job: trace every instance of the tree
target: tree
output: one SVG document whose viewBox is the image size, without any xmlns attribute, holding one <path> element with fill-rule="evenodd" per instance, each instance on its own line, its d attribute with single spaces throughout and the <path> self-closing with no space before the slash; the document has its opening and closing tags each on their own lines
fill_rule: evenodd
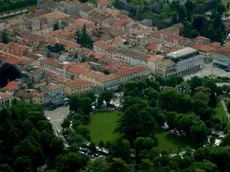
<svg viewBox="0 0 230 172">
<path fill-rule="evenodd" d="M 131 146 L 128 140 L 122 139 L 118 139 L 111 143 L 110 148 L 110 152 L 113 157 L 115 157 L 120 158 L 126 162 L 130 162 L 131 152 Z"/>
<path fill-rule="evenodd" d="M 77 43 L 80 44 L 82 43 L 79 41 L 81 41 L 80 36 L 80 32 L 81 31 L 77 30 L 74 35 L 74 37 Z"/>
<path fill-rule="evenodd" d="M 190 130 L 191 138 L 192 138 L 194 142 L 199 143 L 204 143 L 202 142 L 206 141 L 207 136 L 208 132 L 206 127 L 204 123 L 205 122 L 199 121 L 197 122 L 196 122 L 191 126 Z"/>
<path fill-rule="evenodd" d="M 77 31 L 75 34 L 75 38 L 77 43 L 78 43 L 83 47 L 92 49 L 93 47 L 93 42 L 91 38 L 88 34 L 87 31 L 85 23 L 82 28 L 81 32 Z"/>
<path fill-rule="evenodd" d="M 62 123 L 61 126 L 63 128 L 69 128 L 70 124 L 70 123 L 69 119 L 65 118 Z"/>
<path fill-rule="evenodd" d="M 53 31 L 60 29 L 59 27 L 59 23 L 57 22 L 56 21 L 53 25 Z"/>
<path fill-rule="evenodd" d="M 148 137 L 146 138 L 142 137 L 138 137 L 134 142 L 133 144 L 136 152 L 136 164 L 139 164 L 140 162 L 140 152 L 143 150 L 149 150 L 153 147 L 153 143 L 154 143 L 152 139 Z"/>
<path fill-rule="evenodd" d="M 123 134 L 124 138 L 128 140 L 132 144 L 134 140 L 138 137 L 153 137 L 154 130 L 156 126 L 156 122 L 152 115 L 140 105 L 138 104 L 134 104 L 125 111 L 123 115 L 121 115 L 120 119 L 119 119 L 117 127 L 115 131 L 121 134 Z"/>
<path fill-rule="evenodd" d="M 95 143 L 90 143 L 89 148 L 90 151 L 93 155 L 95 153 L 97 149 L 96 150 L 96 146 Z"/>
<path fill-rule="evenodd" d="M 56 168 L 57 172 L 61 172 L 65 171 L 72 172 L 78 171 L 86 165 L 89 159 L 86 155 L 81 154 L 77 153 L 69 153 L 65 155 L 66 154 L 64 154 L 57 157 L 57 164 Z"/>
<path fill-rule="evenodd" d="M 106 91 L 101 92 L 99 96 L 101 100 L 104 100 L 105 101 L 107 105 L 109 105 L 111 100 L 114 96 L 114 92 L 105 90 Z"/>
<path fill-rule="evenodd" d="M 32 172 L 31 166 L 32 167 L 31 163 L 32 163 L 29 157 L 25 156 L 21 156 L 23 157 L 18 157 L 15 162 L 15 169 L 19 169 L 24 172 Z"/>
<path fill-rule="evenodd" d="M 223 15 L 223 14 L 226 10 L 226 8 L 224 4 L 220 3 L 218 3 L 216 7 L 217 12 L 221 15 Z"/>
<path fill-rule="evenodd" d="M 3 31 L 4 32 L 1 32 L 0 38 L 1 42 L 6 44 L 10 42 L 9 41 L 8 34 L 7 33 Z"/>
<path fill-rule="evenodd" d="M 60 138 L 56 137 L 52 139 L 50 147 L 50 156 L 51 154 L 54 158 L 55 157 L 59 155 L 63 152 L 64 148 L 64 146 L 62 138 Z"/>
<path fill-rule="evenodd" d="M 118 158 L 113 158 L 112 160 L 108 165 L 109 172 L 124 172 L 128 171 L 130 172 L 134 172 L 134 170 L 131 165 L 125 163 L 122 159 Z"/>
<path fill-rule="evenodd" d="M 108 170 L 108 166 L 106 161 L 102 159 L 95 159 L 97 160 L 89 161 L 87 165 L 86 170 L 83 171 L 85 172 L 107 172 Z"/>
<path fill-rule="evenodd" d="M 14 172 L 12 168 L 7 164 L 0 164 L 0 171 L 3 172 Z"/>
</svg>

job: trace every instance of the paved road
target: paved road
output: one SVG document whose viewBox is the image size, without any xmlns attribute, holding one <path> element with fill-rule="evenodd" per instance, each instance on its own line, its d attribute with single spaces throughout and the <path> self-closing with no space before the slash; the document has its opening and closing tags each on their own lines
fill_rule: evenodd
<svg viewBox="0 0 230 172">
<path fill-rule="evenodd" d="M 227 118 L 230 122 L 230 113 L 229 115 L 228 110 L 224 100 L 222 98 L 221 103 L 222 105 L 226 115 L 227 115 Z"/>
<path fill-rule="evenodd" d="M 53 110 L 49 111 L 45 111 L 45 116 L 51 118 L 51 122 L 54 130 L 55 132 L 56 134 L 57 132 L 57 130 L 61 130 L 61 123 L 62 123 L 64 118 L 67 117 L 68 113 L 69 115 L 69 107 L 60 107 L 58 108 L 57 108 Z"/>
</svg>

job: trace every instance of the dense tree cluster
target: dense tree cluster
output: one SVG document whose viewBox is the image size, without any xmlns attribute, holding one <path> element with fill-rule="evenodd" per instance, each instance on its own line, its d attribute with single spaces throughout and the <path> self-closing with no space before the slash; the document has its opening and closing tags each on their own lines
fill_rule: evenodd
<svg viewBox="0 0 230 172">
<path fill-rule="evenodd" d="M 47 163 L 48 166 L 54 168 L 55 166 L 55 160 L 57 156 L 64 152 L 63 142 L 62 139 L 57 138 L 54 134 L 51 123 L 47 120 L 42 109 L 42 107 L 33 105 L 28 103 L 18 102 L 14 102 L 12 107 L 4 109 L 0 112 L 1 119 L 0 120 L 0 137 L 1 142 L 0 151 L 0 157 L 1 162 L 0 171 L 23 171 L 28 172 L 37 170 L 37 168 Z"/>
</svg>

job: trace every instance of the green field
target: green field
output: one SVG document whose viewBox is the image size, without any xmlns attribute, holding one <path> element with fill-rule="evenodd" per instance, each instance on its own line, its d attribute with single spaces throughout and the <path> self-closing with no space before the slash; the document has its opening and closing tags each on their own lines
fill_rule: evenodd
<svg viewBox="0 0 230 172">
<path fill-rule="evenodd" d="M 101 140 L 105 142 L 108 141 L 112 141 L 114 140 L 119 136 L 113 133 L 113 132 L 116 126 L 116 122 L 119 118 L 119 113 L 114 111 L 108 111 L 106 112 L 97 112 L 92 114 L 91 116 L 91 120 L 87 127 L 89 129 L 91 136 L 91 141 L 95 143 L 99 143 Z"/>
<path fill-rule="evenodd" d="M 157 137 L 158 141 L 158 146 L 159 150 L 170 151 L 168 152 L 176 153 L 181 150 L 184 150 L 186 148 L 192 148 L 195 146 L 190 143 L 192 142 L 181 136 L 177 136 L 167 131 L 159 130 L 161 131 L 157 131 L 155 135 Z"/>
<path fill-rule="evenodd" d="M 228 120 L 224 110 L 220 101 L 219 100 L 217 105 L 216 112 L 216 118 L 218 119 L 223 123 L 228 123 Z"/>
</svg>

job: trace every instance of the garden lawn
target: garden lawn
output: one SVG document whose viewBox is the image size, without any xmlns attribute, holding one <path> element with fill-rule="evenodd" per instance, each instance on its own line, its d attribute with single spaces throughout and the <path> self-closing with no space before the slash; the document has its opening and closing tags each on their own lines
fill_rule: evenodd
<svg viewBox="0 0 230 172">
<path fill-rule="evenodd" d="M 113 133 L 113 132 L 116 127 L 116 123 L 119 118 L 119 113 L 115 111 L 107 111 L 105 112 L 98 112 L 91 114 L 91 120 L 89 124 L 86 127 L 89 129 L 91 137 L 91 141 L 97 144 L 102 140 L 104 142 L 111 141 L 115 140 L 118 136 L 118 135 Z"/>
<path fill-rule="evenodd" d="M 158 144 L 157 148 L 160 150 L 164 151 L 168 151 L 172 153 L 176 153 L 185 149 L 186 148 L 194 148 L 194 145 L 192 145 L 191 141 L 190 141 L 182 136 L 177 136 L 169 132 L 170 131 L 158 130 L 155 135 L 158 140 Z"/>
<path fill-rule="evenodd" d="M 218 119 L 223 123 L 228 123 L 228 120 L 223 107 L 220 101 L 219 100 L 217 105 L 216 112 L 216 118 Z"/>
</svg>

